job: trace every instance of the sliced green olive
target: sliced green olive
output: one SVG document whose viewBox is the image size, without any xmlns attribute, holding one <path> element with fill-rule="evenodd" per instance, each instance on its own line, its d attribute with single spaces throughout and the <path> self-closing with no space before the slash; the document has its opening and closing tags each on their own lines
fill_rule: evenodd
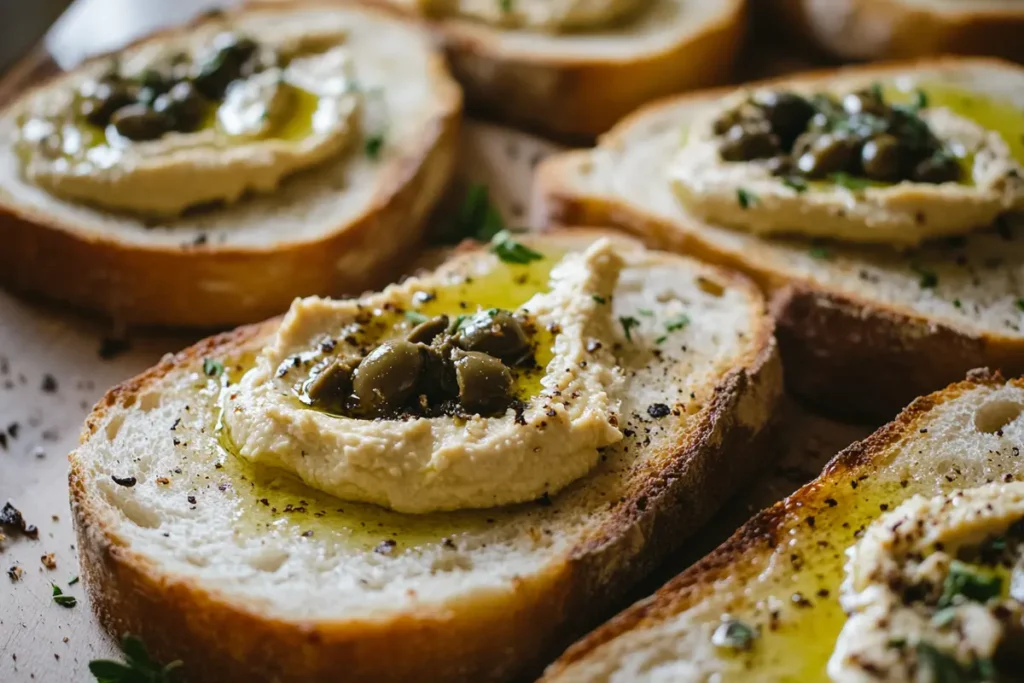
<svg viewBox="0 0 1024 683">
<path fill-rule="evenodd" d="M 800 134 L 806 129 L 809 122 L 816 112 L 814 106 L 804 98 L 796 94 L 782 91 L 759 92 L 755 97 L 755 103 L 764 111 L 765 115 L 771 126 L 771 131 L 780 139 L 782 147 L 789 148 Z"/>
<path fill-rule="evenodd" d="M 142 104 L 137 103 L 120 108 L 111 117 L 110 122 L 121 136 L 134 141 L 143 141 L 157 139 L 170 130 L 174 122 L 165 114 L 157 112 Z"/>
<path fill-rule="evenodd" d="M 851 140 L 830 135 L 823 135 L 814 141 L 809 150 L 800 156 L 797 162 L 797 166 L 801 173 L 812 178 L 822 178 L 832 173 L 847 171 L 855 157 L 855 147 Z"/>
<path fill-rule="evenodd" d="M 176 84 L 167 92 L 157 97 L 153 104 L 153 110 L 167 115 L 172 119 L 175 130 L 189 132 L 198 128 L 206 111 L 206 100 L 190 82 L 183 81 Z"/>
<path fill-rule="evenodd" d="M 483 414 L 497 412 L 507 408 L 511 401 L 512 376 L 508 368 L 498 359 L 485 353 L 475 352 L 465 352 L 456 354 L 454 363 L 458 389 L 459 401 L 466 411 Z"/>
<path fill-rule="evenodd" d="M 885 182 L 894 182 L 900 179 L 902 165 L 903 151 L 899 140 L 891 135 L 883 134 L 874 137 L 865 143 L 861 153 L 861 163 L 865 176 L 873 180 Z"/>
<path fill-rule="evenodd" d="M 347 399 L 353 392 L 353 374 L 359 360 L 348 358 L 333 358 L 328 364 L 306 383 L 305 390 L 312 403 L 317 406 L 326 405 L 336 406 Z"/>
<path fill-rule="evenodd" d="M 364 408 L 378 412 L 397 409 L 411 396 L 415 388 L 424 364 L 422 346 L 403 340 L 391 340 L 381 344 L 363 359 L 355 370 L 353 377 L 353 391 Z"/>
<path fill-rule="evenodd" d="M 526 354 L 530 348 L 529 340 L 522 326 L 510 312 L 500 309 L 493 309 L 478 313 L 459 329 L 454 338 L 455 343 L 464 350 L 482 352 L 508 362 L 516 361 Z"/>
<path fill-rule="evenodd" d="M 449 318 L 445 315 L 441 315 L 430 319 L 416 325 L 407 335 L 407 340 L 411 342 L 418 343 L 429 344 L 438 336 L 446 331 L 449 325 Z"/>
</svg>

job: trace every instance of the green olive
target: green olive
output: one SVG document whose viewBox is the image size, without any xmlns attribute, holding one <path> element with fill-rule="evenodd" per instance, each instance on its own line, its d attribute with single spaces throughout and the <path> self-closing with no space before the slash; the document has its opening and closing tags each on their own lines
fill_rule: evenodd
<svg viewBox="0 0 1024 683">
<path fill-rule="evenodd" d="M 221 33 L 214 40 L 214 53 L 199 65 L 193 81 L 196 88 L 209 99 L 220 100 L 231 82 L 242 76 L 243 66 L 257 51 L 258 46 L 253 40 L 230 33 Z"/>
<path fill-rule="evenodd" d="M 778 136 L 771 132 L 766 123 L 758 126 L 758 121 L 735 125 L 728 130 L 719 145 L 719 152 L 723 160 L 730 161 L 747 161 L 770 157 L 780 152 L 780 142 Z"/>
<path fill-rule="evenodd" d="M 508 362 L 513 362 L 520 359 L 529 352 L 530 342 L 522 326 L 510 312 L 502 309 L 490 309 L 476 314 L 456 332 L 454 340 L 457 346 L 465 350 L 482 352 Z"/>
<path fill-rule="evenodd" d="M 866 90 L 846 94 L 842 100 L 842 107 L 849 114 L 869 113 L 881 116 L 886 115 L 888 109 L 883 101 L 879 98 L 875 92 Z"/>
<path fill-rule="evenodd" d="M 343 402 L 353 393 L 353 374 L 358 362 L 351 358 L 333 358 L 323 368 L 308 380 L 305 386 L 305 391 L 314 406 L 337 406 Z"/>
<path fill-rule="evenodd" d="M 865 177 L 870 179 L 885 182 L 895 182 L 900 179 L 902 164 L 903 152 L 900 142 L 896 137 L 886 134 L 881 134 L 867 141 L 864 146 L 861 153 L 861 162 Z"/>
<path fill-rule="evenodd" d="M 485 353 L 474 352 L 457 353 L 454 363 L 458 389 L 459 401 L 466 411 L 482 414 L 498 412 L 507 408 L 511 401 L 512 376 L 508 368 L 498 359 Z"/>
<path fill-rule="evenodd" d="M 423 367 L 423 355 L 421 346 L 404 340 L 391 340 L 381 344 L 363 359 L 355 370 L 353 377 L 353 390 L 363 408 L 376 412 L 398 409 L 412 395 Z"/>
<path fill-rule="evenodd" d="M 173 121 L 165 114 L 156 112 L 145 105 L 136 103 L 128 105 L 117 110 L 111 117 L 110 122 L 121 136 L 134 141 L 143 141 L 157 139 L 173 128 Z"/>
<path fill-rule="evenodd" d="M 82 87 L 81 92 L 82 98 L 79 102 L 79 113 L 90 123 L 97 126 L 104 127 L 109 123 L 111 117 L 115 111 L 134 102 L 135 98 L 130 89 L 123 83 L 107 82 L 97 82 Z"/>
<path fill-rule="evenodd" d="M 855 158 L 855 146 L 853 141 L 849 139 L 826 134 L 817 138 L 808 150 L 799 157 L 797 164 L 799 171 L 807 177 L 816 178 L 822 178 L 832 173 L 849 170 Z"/>
<path fill-rule="evenodd" d="M 176 84 L 167 92 L 157 97 L 153 104 L 153 111 L 166 114 L 174 121 L 174 129 L 183 132 L 195 131 L 201 123 L 206 109 L 206 101 L 190 82 L 183 81 Z"/>
<path fill-rule="evenodd" d="M 764 115 L 771 125 L 771 130 L 779 139 L 783 148 L 789 148 L 800 134 L 804 132 L 815 113 L 813 105 L 804 98 L 796 94 L 783 91 L 769 91 L 758 93 L 755 97 L 755 103 L 764 111 Z"/>
<path fill-rule="evenodd" d="M 913 172 L 912 179 L 916 182 L 935 184 L 958 181 L 962 170 L 957 160 L 949 155 L 938 152 L 918 163 Z"/>
<path fill-rule="evenodd" d="M 446 331 L 449 325 L 449 318 L 445 315 L 441 315 L 425 321 L 415 326 L 408 334 L 406 338 L 409 342 L 428 344 L 441 334 Z"/>
</svg>

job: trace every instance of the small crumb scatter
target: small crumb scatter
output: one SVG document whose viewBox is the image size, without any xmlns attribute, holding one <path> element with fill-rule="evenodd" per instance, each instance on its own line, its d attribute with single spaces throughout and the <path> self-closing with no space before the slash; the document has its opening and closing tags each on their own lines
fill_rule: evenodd
<svg viewBox="0 0 1024 683">
<path fill-rule="evenodd" d="M 48 553 L 41 556 L 41 561 L 44 566 L 48 569 L 52 570 L 56 568 L 57 564 L 56 559 L 54 553 Z"/>
</svg>

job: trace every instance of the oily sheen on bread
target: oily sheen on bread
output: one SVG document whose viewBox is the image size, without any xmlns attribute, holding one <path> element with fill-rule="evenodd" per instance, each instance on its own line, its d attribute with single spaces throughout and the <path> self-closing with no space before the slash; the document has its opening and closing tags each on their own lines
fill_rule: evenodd
<svg viewBox="0 0 1024 683">
<path fill-rule="evenodd" d="M 223 363 L 228 383 L 274 335 L 279 319 L 209 338 L 109 392 L 86 421 L 81 444 L 71 456 L 70 487 L 84 580 L 103 626 L 112 634 L 138 633 L 157 658 L 184 661 L 183 677 L 196 683 L 333 681 L 343 674 L 346 681 L 506 681 L 537 670 L 571 638 L 603 617 L 602 610 L 704 521 L 765 459 L 762 439 L 781 391 L 781 370 L 762 296 L 743 277 L 679 256 L 642 250 L 636 241 L 615 237 L 627 264 L 614 295 L 616 315 L 628 316 L 650 278 L 671 276 L 672 287 L 689 301 L 690 321 L 677 340 L 630 371 L 622 411 L 625 439 L 606 450 L 597 468 L 552 498 L 513 507 L 410 516 L 330 498 L 275 470 L 256 469 L 225 450 L 218 431 L 218 381 L 205 375 L 204 360 Z M 522 239 L 537 249 L 583 249 L 602 233 L 578 231 Z M 646 406 L 669 395 L 687 409 L 653 420 Z"/>
<path fill-rule="evenodd" d="M 594 149 L 551 156 L 539 167 L 535 182 L 535 224 L 592 224 L 618 227 L 657 245 L 744 270 L 772 294 L 789 389 L 830 412 L 883 419 L 914 398 L 946 385 L 972 368 L 986 365 L 1012 373 L 1024 372 L 1024 314 L 1020 276 L 1024 261 L 1024 227 L 1008 220 L 996 229 L 902 253 L 890 248 L 861 248 L 806 240 L 762 238 L 700 222 L 683 211 L 671 191 L 663 171 L 679 145 L 688 122 L 727 93 L 719 90 L 667 99 L 644 108 L 615 126 Z M 770 83 L 813 82 L 824 86 L 849 78 L 889 79 L 907 74 L 982 93 L 1020 106 L 1024 69 L 995 59 L 950 59 L 818 72 Z"/>
<path fill-rule="evenodd" d="M 935 56 L 949 54 L 987 55 L 1019 60 L 1024 54 L 1020 33 L 1024 25 L 1024 9 L 1014 0 L 785 0 L 777 3 L 763 3 L 764 18 L 792 33 L 800 35 L 831 54 L 844 59 L 869 60 Z"/>
<path fill-rule="evenodd" d="M 746 26 L 745 3 L 738 0 L 655 0 L 634 19 L 607 28 L 557 33 L 499 28 L 479 21 L 460 18 L 446 18 L 430 22 L 445 47 L 453 73 L 465 89 L 468 106 L 504 120 L 556 136 L 570 138 L 593 138 L 645 102 L 671 93 L 728 82 L 742 45 Z M 420 14 L 416 0 L 362 0 L 415 16 Z"/>
<path fill-rule="evenodd" d="M 917 493 L 929 498 L 955 490 L 1019 480 L 1020 445 L 1024 436 L 1024 380 L 1006 381 L 996 373 L 976 370 L 965 380 L 915 401 L 892 422 L 838 454 L 819 477 L 789 497 L 753 517 L 724 544 L 648 598 L 643 599 L 571 647 L 541 678 L 546 683 L 621 681 L 708 680 L 718 674 L 723 681 L 828 680 L 824 669 L 846 619 L 838 599 L 848 547 L 858 542 L 868 524 Z M 728 616 L 759 631 L 748 654 L 713 645 L 712 635 Z"/>
<path fill-rule="evenodd" d="M 22 179 L 13 145 L 19 99 L 0 114 L 0 221 L 5 239 L 0 255 L 0 282 L 16 290 L 64 301 L 130 324 L 212 326 L 252 322 L 280 313 L 296 295 L 358 292 L 385 282 L 419 239 L 428 213 L 443 192 L 453 167 L 462 95 L 426 34 L 379 11 L 337 3 L 283 4 L 256 6 L 205 16 L 195 23 L 155 35 L 126 50 L 137 50 L 213 24 L 234 27 L 243 32 L 338 29 L 347 31 L 346 43 L 354 54 L 355 77 L 366 87 L 379 87 L 388 112 L 388 128 L 378 155 L 371 159 L 361 139 L 336 159 L 287 179 L 277 190 L 224 207 L 190 213 L 169 221 L 150 222 L 59 199 Z M 102 57 L 44 84 L 39 88 L 63 88 L 109 58 Z"/>
</svg>

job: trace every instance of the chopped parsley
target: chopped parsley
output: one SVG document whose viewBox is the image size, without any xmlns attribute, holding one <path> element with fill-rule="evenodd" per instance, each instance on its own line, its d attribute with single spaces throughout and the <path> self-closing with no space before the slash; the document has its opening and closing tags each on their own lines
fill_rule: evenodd
<svg viewBox="0 0 1024 683">
<path fill-rule="evenodd" d="M 151 659 L 142 641 L 133 635 L 125 633 L 121 641 L 121 648 L 125 656 L 125 663 L 112 660 L 91 660 L 88 666 L 91 673 L 95 676 L 98 683 L 171 683 L 173 671 L 182 666 L 182 662 L 177 660 L 163 666 Z"/>
<path fill-rule="evenodd" d="M 667 341 L 667 335 L 660 335 L 662 336 L 658 336 L 655 340 L 655 343 L 659 345 Z"/>
<path fill-rule="evenodd" d="M 737 198 L 740 208 L 747 209 L 760 201 L 757 195 L 744 188 L 737 188 Z"/>
<path fill-rule="evenodd" d="M 607 299 L 605 297 L 598 295 L 594 294 L 596 295 L 592 295 L 592 299 L 599 304 L 603 304 L 607 303 Z"/>
<path fill-rule="evenodd" d="M 943 585 L 943 592 L 938 602 L 938 607 L 947 607 L 954 604 L 954 598 L 961 596 L 967 600 L 984 603 L 1001 595 L 1003 582 L 1001 576 L 984 574 L 971 565 L 957 560 L 953 560 Z"/>
<path fill-rule="evenodd" d="M 205 358 L 203 362 L 203 373 L 209 377 L 219 377 L 224 371 L 224 364 L 218 360 L 210 358 Z"/>
<path fill-rule="evenodd" d="M 975 659 L 971 664 L 962 664 L 952 655 L 942 651 L 930 643 L 920 640 L 916 645 L 916 653 L 920 669 L 931 674 L 930 679 L 936 683 L 966 683 L 970 681 L 990 681 L 997 680 L 997 673 L 993 662 L 988 659 Z"/>
<path fill-rule="evenodd" d="M 717 647 L 740 651 L 750 650 L 757 635 L 755 629 L 744 622 L 734 619 L 729 619 L 718 626 L 712 635 L 712 644 Z"/>
<path fill-rule="evenodd" d="M 452 334 L 462 328 L 463 325 L 472 317 L 464 314 L 462 314 L 455 317 L 449 324 L 447 331 L 448 334 Z"/>
<path fill-rule="evenodd" d="M 929 102 L 927 94 L 922 89 L 917 89 L 914 91 L 912 105 L 917 111 L 927 108 Z"/>
<path fill-rule="evenodd" d="M 654 312 L 650 309 L 638 309 L 638 313 L 642 316 L 648 317 L 652 317 L 654 316 Z"/>
<path fill-rule="evenodd" d="M 68 586 L 72 586 L 78 583 L 80 579 L 79 580 L 79 576 L 73 576 L 68 582 Z"/>
<path fill-rule="evenodd" d="M 523 265 L 543 258 L 542 254 L 514 240 L 508 230 L 503 230 L 494 235 L 491 241 L 491 251 L 497 255 L 503 262 Z"/>
<path fill-rule="evenodd" d="M 631 316 L 620 316 L 618 319 L 623 328 L 624 333 L 627 340 L 628 341 L 632 342 L 632 330 L 640 325 L 640 321 L 636 318 Z"/>
<path fill-rule="evenodd" d="M 813 258 L 821 260 L 827 260 L 832 257 L 832 253 L 825 247 L 820 245 L 816 245 L 809 248 L 808 254 Z"/>
<path fill-rule="evenodd" d="M 1015 303 L 1015 304 L 1018 309 L 1019 310 L 1024 311 L 1024 298 L 1018 298 Z"/>
<path fill-rule="evenodd" d="M 468 187 L 461 204 L 454 218 L 454 222 L 449 229 L 453 241 L 458 241 L 465 238 L 472 238 L 482 242 L 491 240 L 495 235 L 506 229 L 505 221 L 496 206 L 491 200 L 488 187 L 482 184 L 473 184 Z"/>
<path fill-rule="evenodd" d="M 415 325 L 417 325 L 427 321 L 429 319 L 425 315 L 416 311 L 406 310 L 404 316 L 406 319 Z"/>
<path fill-rule="evenodd" d="M 674 332 L 682 329 L 688 325 L 691 321 L 690 317 L 684 313 L 680 314 L 667 320 L 665 326 L 667 332 Z"/>
<path fill-rule="evenodd" d="M 52 599 L 54 603 L 66 608 L 72 608 L 76 606 L 78 600 L 73 596 L 64 594 L 60 587 L 55 584 L 52 584 Z"/>
<path fill-rule="evenodd" d="M 868 91 L 872 96 L 872 97 L 880 102 L 884 102 L 884 97 L 883 90 L 882 86 L 880 82 L 875 81 L 868 86 Z"/>
<path fill-rule="evenodd" d="M 501 11 L 505 13 L 508 13 L 512 11 L 512 0 L 498 0 Z"/>
<path fill-rule="evenodd" d="M 836 184 L 847 189 L 855 191 L 872 186 L 872 181 L 856 177 L 846 172 L 835 172 L 830 175 L 829 179 Z"/>
<path fill-rule="evenodd" d="M 370 135 L 366 139 L 364 148 L 367 157 L 373 160 L 377 160 L 379 157 L 384 144 L 384 133 L 375 133 Z"/>
<path fill-rule="evenodd" d="M 926 289 L 932 289 L 936 287 L 938 283 L 938 277 L 936 273 L 919 265 L 912 265 L 911 267 L 913 271 L 919 275 L 919 287 Z"/>
<path fill-rule="evenodd" d="M 794 177 L 783 177 L 781 181 L 783 185 L 793 190 L 798 193 L 802 193 L 807 191 L 809 187 L 806 181 L 798 177 L 792 176 Z"/>
<path fill-rule="evenodd" d="M 954 299 L 952 303 L 955 308 L 960 309 L 962 308 L 962 303 L 960 299 Z"/>
</svg>

